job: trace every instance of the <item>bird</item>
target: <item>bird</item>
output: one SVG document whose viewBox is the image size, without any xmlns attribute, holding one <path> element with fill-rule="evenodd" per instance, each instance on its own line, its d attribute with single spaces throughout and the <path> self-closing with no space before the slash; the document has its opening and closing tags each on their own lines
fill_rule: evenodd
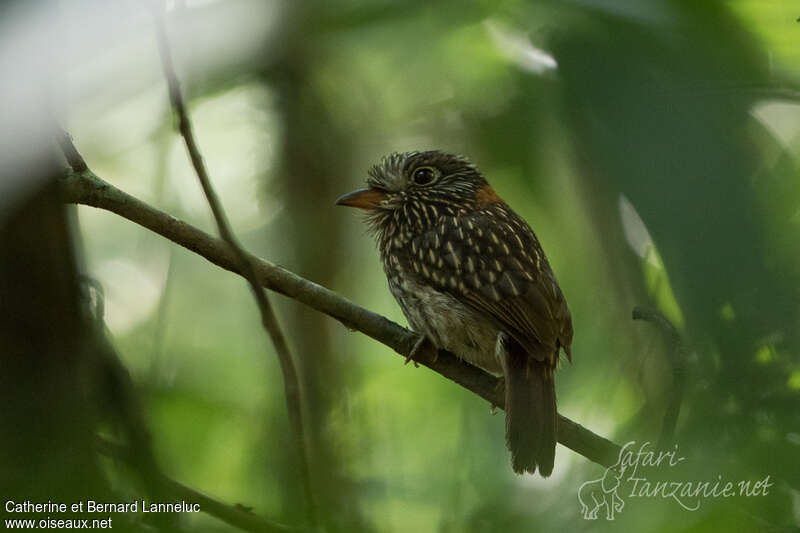
<svg viewBox="0 0 800 533">
<path fill-rule="evenodd" d="M 557 434 L 557 416 L 554 374 L 562 350 L 571 363 L 572 320 L 565 298 L 534 231 L 493 189 L 478 168 L 465 157 L 433 150 L 389 154 L 368 170 L 367 187 L 340 196 L 335 204 L 362 209 L 371 234 L 375 237 L 390 290 L 405 315 L 412 330 L 421 334 L 409 357 L 428 346 L 449 352 L 501 379 L 505 389 L 506 441 L 514 473 L 536 473 L 546 478 L 553 472 Z"/>
</svg>

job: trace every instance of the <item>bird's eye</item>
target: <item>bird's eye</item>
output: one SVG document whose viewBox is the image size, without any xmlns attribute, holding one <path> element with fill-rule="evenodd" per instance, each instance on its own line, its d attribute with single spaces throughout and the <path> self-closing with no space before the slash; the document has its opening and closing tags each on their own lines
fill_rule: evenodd
<svg viewBox="0 0 800 533">
<path fill-rule="evenodd" d="M 415 184 L 420 185 L 428 185 L 434 182 L 437 176 L 436 172 L 434 168 L 427 166 L 423 166 L 425 167 L 420 167 L 414 170 L 412 174 L 412 178 Z"/>
</svg>

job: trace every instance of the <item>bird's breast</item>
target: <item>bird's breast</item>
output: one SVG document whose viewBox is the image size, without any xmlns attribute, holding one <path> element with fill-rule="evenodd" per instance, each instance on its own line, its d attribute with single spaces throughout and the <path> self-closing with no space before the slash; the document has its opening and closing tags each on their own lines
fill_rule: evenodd
<svg viewBox="0 0 800 533">
<path fill-rule="evenodd" d="M 391 292 L 399 304 L 413 330 L 428 337 L 437 348 L 449 351 L 469 362 L 497 376 L 503 372 L 495 355 L 495 347 L 500 330 L 494 324 L 478 314 L 475 310 L 451 295 L 437 290 L 429 285 L 416 280 L 413 276 L 394 274 L 387 267 L 387 275 Z"/>
</svg>

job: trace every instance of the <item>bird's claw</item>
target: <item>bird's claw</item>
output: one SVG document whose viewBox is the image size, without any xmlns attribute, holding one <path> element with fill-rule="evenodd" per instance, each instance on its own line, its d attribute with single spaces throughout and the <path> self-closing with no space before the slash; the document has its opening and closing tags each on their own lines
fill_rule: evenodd
<svg viewBox="0 0 800 533">
<path fill-rule="evenodd" d="M 505 378 L 503 377 L 499 377 L 496 382 L 495 387 L 495 391 L 496 393 L 500 393 L 505 391 Z"/>
<path fill-rule="evenodd" d="M 432 349 L 434 350 L 433 361 L 434 363 L 438 358 L 438 352 L 430 341 L 426 336 L 421 336 L 415 343 L 405 360 L 404 365 L 406 365 L 410 362 L 413 361 L 415 367 L 419 367 L 417 360 L 417 356 L 425 350 Z"/>
<path fill-rule="evenodd" d="M 505 388 L 505 377 L 499 377 L 495 385 L 494 389 L 496 394 L 504 394 Z M 497 411 L 497 405 L 493 403 L 490 403 L 490 414 L 495 415 Z"/>
</svg>

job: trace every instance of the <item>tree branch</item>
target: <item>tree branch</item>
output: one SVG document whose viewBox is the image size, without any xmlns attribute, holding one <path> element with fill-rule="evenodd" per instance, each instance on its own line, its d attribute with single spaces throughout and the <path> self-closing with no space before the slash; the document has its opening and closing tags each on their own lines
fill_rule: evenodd
<svg viewBox="0 0 800 533">
<path fill-rule="evenodd" d="M 637 320 L 643 320 L 653 323 L 668 338 L 669 346 L 669 359 L 672 371 L 673 381 L 658 443 L 658 447 L 662 449 L 673 443 L 675 431 L 685 388 L 686 374 L 686 351 L 679 332 L 666 316 L 656 309 L 641 307 L 635 307 L 632 312 L 632 319 Z"/>
<path fill-rule="evenodd" d="M 195 139 L 191 122 L 181 91 L 179 81 L 174 67 L 162 12 L 155 6 L 153 10 L 158 47 L 171 105 L 178 118 L 178 130 L 184 140 L 190 159 L 214 217 L 220 235 L 234 253 L 237 269 L 249 283 L 260 311 L 263 326 L 270 336 L 278 357 L 283 377 L 286 404 L 298 456 L 300 475 L 308 512 L 312 525 L 317 527 L 319 523 L 317 504 L 312 485 L 307 444 L 306 442 L 299 382 L 295 366 L 285 337 L 269 300 L 257 278 L 251 256 L 247 254 L 236 238 L 227 217 L 221 202 L 214 189 Z"/>
<path fill-rule="evenodd" d="M 271 521 L 260 517 L 238 505 L 232 506 L 216 500 L 198 491 L 184 485 L 160 473 L 158 483 L 160 488 L 167 498 L 178 500 L 182 500 L 188 503 L 198 503 L 201 511 L 239 529 L 255 533 L 309 533 L 308 529 L 289 526 Z M 95 446 L 100 453 L 107 456 L 136 466 L 135 453 L 126 447 L 98 436 L 95 442 Z"/>
<path fill-rule="evenodd" d="M 69 170 L 63 182 L 66 202 L 91 206 L 112 212 L 142 226 L 203 257 L 222 268 L 235 273 L 240 273 L 234 253 L 226 243 L 137 199 L 101 179 L 89 170 L 78 172 Z M 262 286 L 296 300 L 341 322 L 349 329 L 361 332 L 393 349 L 403 357 L 407 357 L 419 336 L 384 317 L 356 305 L 331 290 L 312 282 L 268 261 L 249 256 L 259 282 Z M 441 350 L 437 355 L 429 353 L 420 353 L 417 361 L 499 407 L 504 407 L 504 396 L 496 378 L 476 367 L 469 365 L 456 356 Z M 558 442 L 590 460 L 604 466 L 611 466 L 617 461 L 620 450 L 619 446 L 559 414 Z"/>
<path fill-rule="evenodd" d="M 74 145 L 71 137 L 68 132 L 57 126 L 55 126 L 58 133 L 58 137 L 57 140 L 64 156 L 72 169 L 77 172 L 81 172 L 89 169 L 85 161 Z"/>
<path fill-rule="evenodd" d="M 201 511 L 242 530 L 261 533 L 309 532 L 312 530 L 280 524 L 260 517 L 239 506 L 229 506 L 168 478 L 159 467 L 151 446 L 150 435 L 140 409 L 130 376 L 120 360 L 106 332 L 102 316 L 102 296 L 98 296 L 94 303 L 97 307 L 93 313 L 91 346 L 102 373 L 103 392 L 97 401 L 102 403 L 109 412 L 109 421 L 114 422 L 114 427 L 119 426 L 126 445 L 99 437 L 95 437 L 95 447 L 100 453 L 128 464 L 135 473 L 139 475 L 152 499 L 156 501 L 182 500 L 200 504 Z M 167 522 L 159 525 L 174 527 L 177 516 L 157 516 L 157 520 Z"/>
</svg>

